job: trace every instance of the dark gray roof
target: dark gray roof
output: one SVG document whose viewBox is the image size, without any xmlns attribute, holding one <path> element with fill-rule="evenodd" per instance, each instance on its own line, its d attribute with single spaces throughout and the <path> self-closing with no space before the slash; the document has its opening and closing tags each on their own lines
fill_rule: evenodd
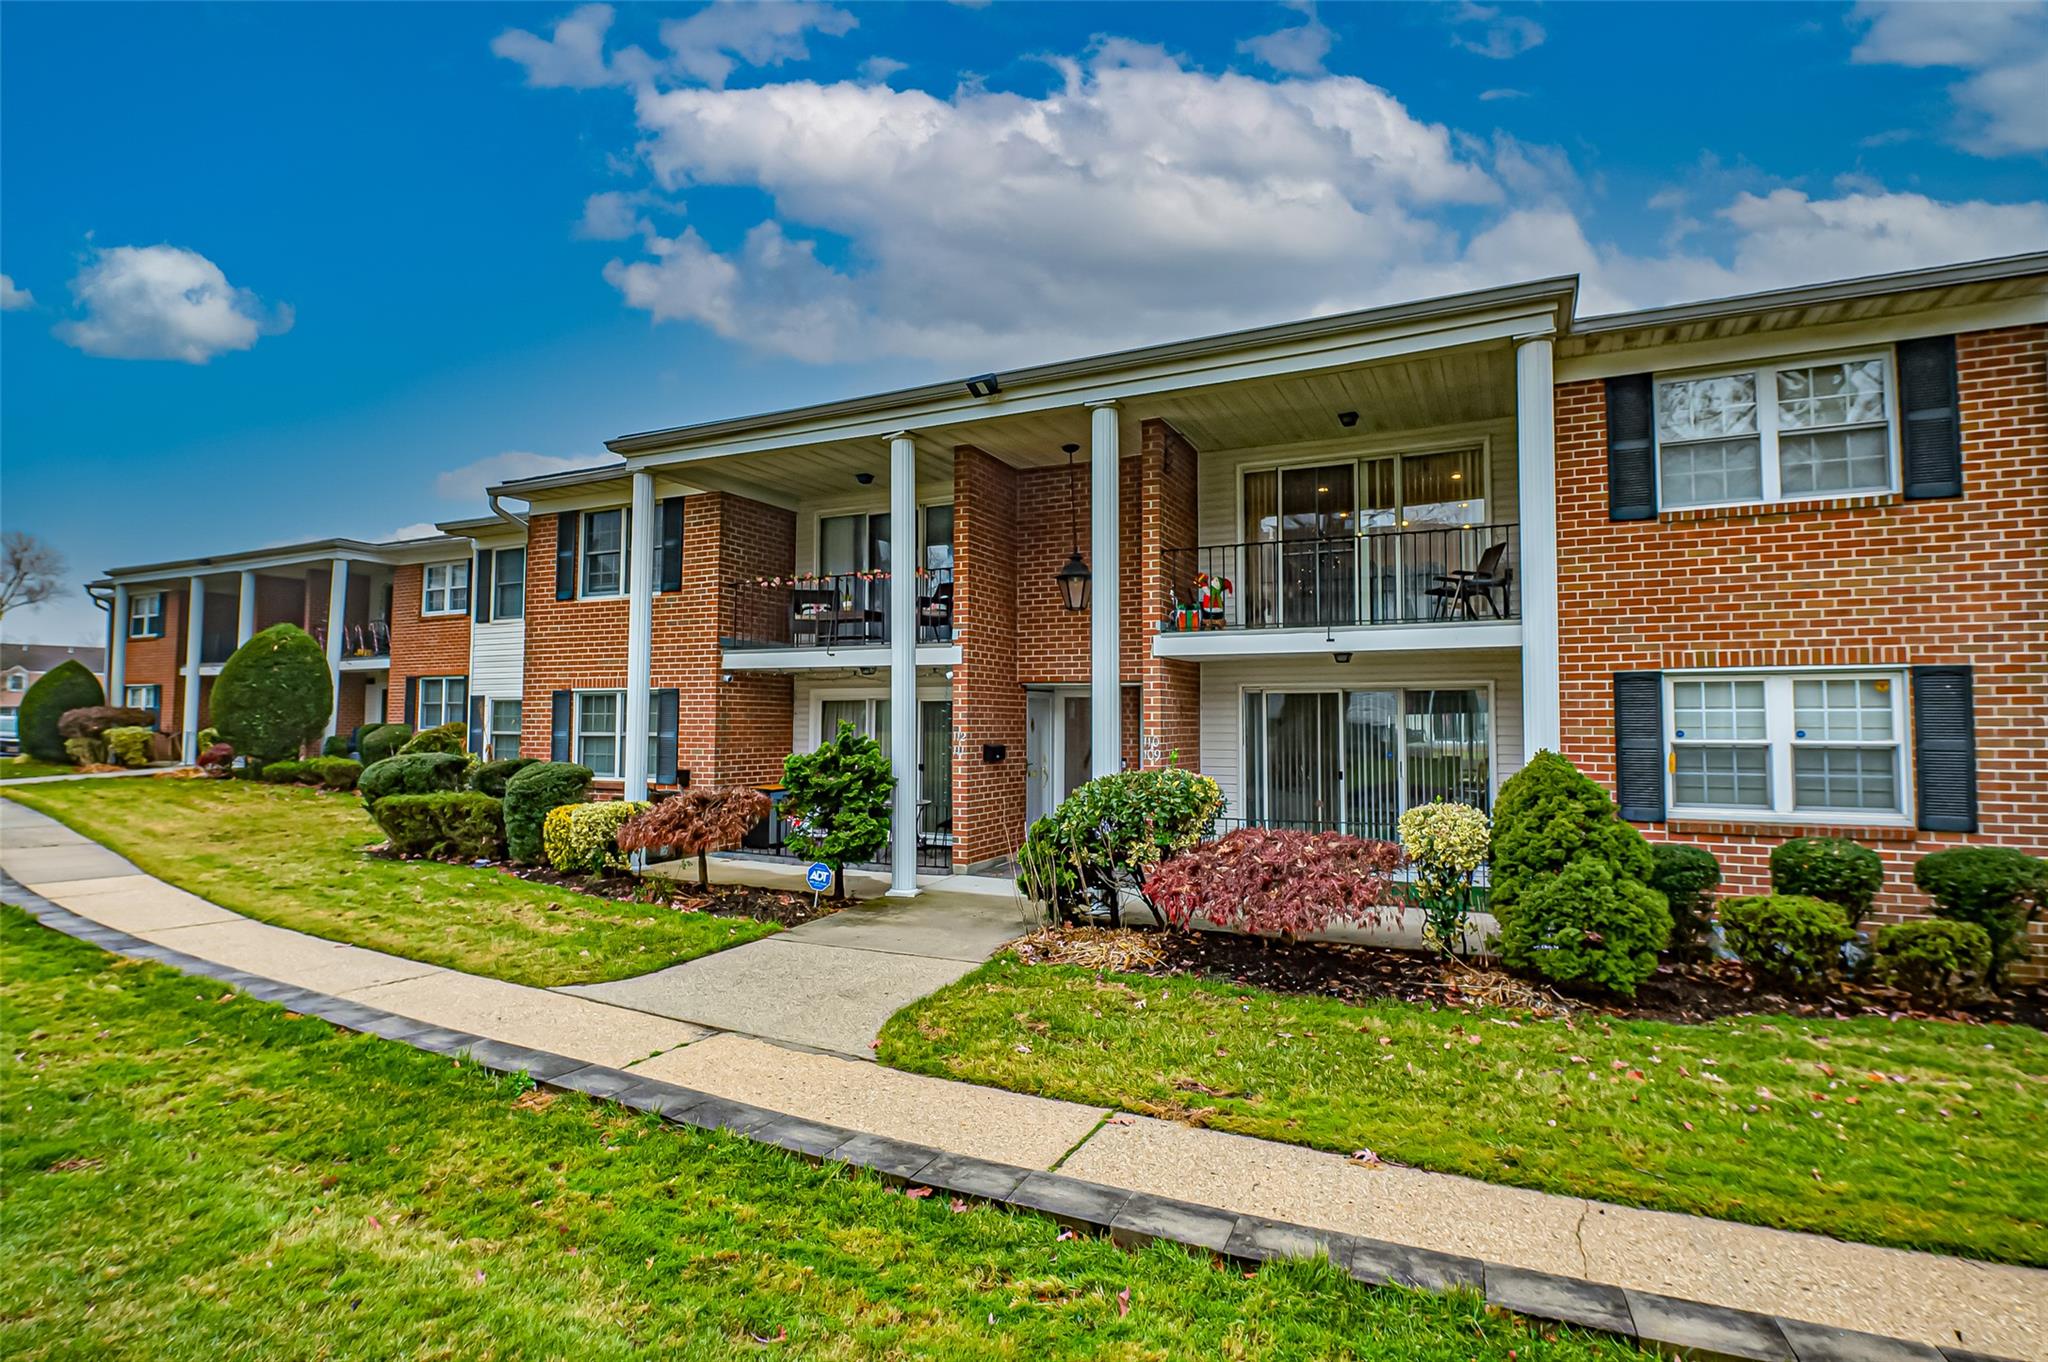
<svg viewBox="0 0 2048 1362">
<path fill-rule="evenodd" d="M 38 675 L 74 658 L 96 673 L 104 670 L 105 648 L 98 646 L 24 643 L 0 643 L 0 673 L 20 667 Z"/>
</svg>

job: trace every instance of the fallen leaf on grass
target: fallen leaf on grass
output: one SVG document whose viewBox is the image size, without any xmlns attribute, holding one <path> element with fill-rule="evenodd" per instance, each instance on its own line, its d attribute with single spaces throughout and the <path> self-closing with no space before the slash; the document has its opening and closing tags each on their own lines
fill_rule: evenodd
<svg viewBox="0 0 2048 1362">
<path fill-rule="evenodd" d="M 1128 1314 L 1131 1307 L 1131 1289 L 1127 1287 L 1118 1293 L 1118 1316 L 1122 1317 Z"/>
<path fill-rule="evenodd" d="M 907 1188 L 903 1194 L 906 1198 L 917 1199 L 927 1198 L 932 1195 L 932 1189 L 928 1187 Z"/>
</svg>

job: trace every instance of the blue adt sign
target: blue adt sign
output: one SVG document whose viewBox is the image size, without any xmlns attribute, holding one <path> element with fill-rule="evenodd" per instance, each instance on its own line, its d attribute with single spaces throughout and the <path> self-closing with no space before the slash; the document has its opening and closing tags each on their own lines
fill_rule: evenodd
<svg viewBox="0 0 2048 1362">
<path fill-rule="evenodd" d="M 823 862 L 815 862 L 808 868 L 806 876 L 807 885 L 815 892 L 821 893 L 831 890 L 833 882 L 833 869 Z"/>
</svg>

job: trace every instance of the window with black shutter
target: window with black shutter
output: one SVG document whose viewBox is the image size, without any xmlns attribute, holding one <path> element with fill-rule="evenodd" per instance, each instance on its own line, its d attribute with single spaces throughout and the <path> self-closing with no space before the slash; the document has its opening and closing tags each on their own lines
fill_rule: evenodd
<svg viewBox="0 0 2048 1362">
<path fill-rule="evenodd" d="M 659 527 L 655 563 L 656 590 L 663 593 L 680 591 L 681 579 L 684 499 L 680 496 L 662 499 L 659 505 Z"/>
<path fill-rule="evenodd" d="M 1922 666 L 1911 669 L 1917 827 L 1928 831 L 1975 832 L 1978 827 L 1972 667 L 1965 666 Z"/>
<path fill-rule="evenodd" d="M 557 538 L 555 560 L 555 599 L 560 600 L 573 600 L 577 595 L 577 567 L 580 514 L 576 512 L 564 512 L 556 515 Z"/>
<path fill-rule="evenodd" d="M 570 690 L 557 690 L 552 692 L 550 749 L 552 761 L 566 762 L 571 759 L 573 732 L 573 718 L 572 714 L 573 694 Z"/>
<path fill-rule="evenodd" d="M 1953 498 L 1962 494 L 1961 437 L 1957 398 L 1956 349 L 1954 336 L 1937 336 L 1900 342 L 1898 356 L 1905 497 L 1912 499 Z"/>
<path fill-rule="evenodd" d="M 1663 699 L 1664 679 L 1661 671 L 1616 672 L 1613 676 L 1617 801 L 1621 818 L 1633 822 L 1661 822 L 1666 818 L 1665 795 L 1666 768 Z"/>
<path fill-rule="evenodd" d="M 1658 516 L 1652 379 L 1649 373 L 1611 377 L 1606 381 L 1606 404 L 1610 519 L 1618 521 L 1651 520 Z"/>
</svg>

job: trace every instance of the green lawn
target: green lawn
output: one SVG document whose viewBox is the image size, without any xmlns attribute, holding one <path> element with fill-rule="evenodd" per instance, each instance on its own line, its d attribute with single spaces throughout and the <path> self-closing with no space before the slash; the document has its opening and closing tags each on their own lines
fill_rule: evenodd
<svg viewBox="0 0 2048 1362">
<path fill-rule="evenodd" d="M 1169 980 L 1022 964 L 1007 954 L 889 1020 L 877 1056 L 898 1068 L 1143 1113 L 1346 1153 L 1365 1148 L 1400 1163 L 1549 1191 L 2002 1261 L 2048 1266 L 2048 1038 L 2030 1029 L 1862 1019 L 1744 1018 L 1697 1026 L 1578 1017 L 1569 1022 L 1443 1011 L 1396 1003 L 1368 1006 L 1277 995 L 1218 981 Z"/>
<path fill-rule="evenodd" d="M 270 923 L 430 963 L 537 987 L 596 982 L 644 973 L 770 934 L 777 928 L 757 921 L 611 901 L 522 880 L 495 870 L 420 861 L 402 862 L 366 857 L 360 851 L 385 839 L 355 796 L 240 781 L 140 778 L 25 787 L 7 791 L 6 797 L 50 814 L 126 856 L 147 872 L 232 910 Z"/>
<path fill-rule="evenodd" d="M 5 909 L 0 922 L 4 1086 L 0 1084 L 0 1253 L 0 1355 L 22 1359 L 634 1358 L 1007 1359 L 1319 1358 L 1576 1362 L 1625 1356 L 1623 1344 L 1488 1312 L 1478 1299 L 1361 1287 L 1322 1262 L 1279 1265 L 1251 1275 L 1163 1245 L 1130 1256 L 1101 1240 L 1064 1239 L 1049 1220 L 897 1194 L 878 1182 L 722 1135 L 685 1131 L 577 1097 L 522 1093 L 522 1082 L 288 1014 L 154 965 L 120 962 Z"/>
<path fill-rule="evenodd" d="M 46 776 L 76 774 L 77 768 L 71 764 L 45 762 L 24 754 L 0 759 L 0 782 Z"/>
</svg>

